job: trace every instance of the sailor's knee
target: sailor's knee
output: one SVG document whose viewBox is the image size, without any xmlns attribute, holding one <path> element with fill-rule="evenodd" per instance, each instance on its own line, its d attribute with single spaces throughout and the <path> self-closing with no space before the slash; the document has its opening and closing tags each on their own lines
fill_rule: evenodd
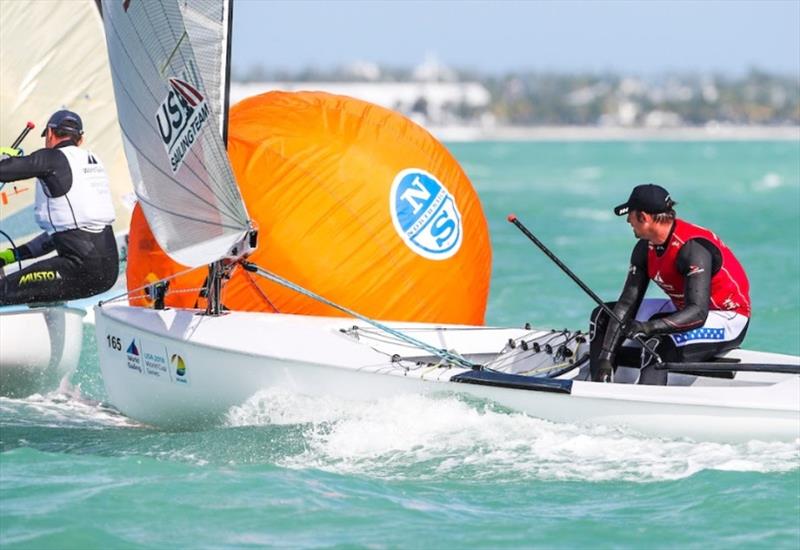
<svg viewBox="0 0 800 550">
<path fill-rule="evenodd" d="M 605 331 L 608 324 L 609 316 L 606 310 L 602 307 L 598 305 L 592 312 L 590 316 L 589 327 L 589 333 L 590 341 L 594 341 L 598 336 L 604 334 Z M 607 302 L 605 307 L 613 308 L 616 302 Z"/>
<path fill-rule="evenodd" d="M 116 282 L 119 275 L 118 266 L 114 264 L 114 266 L 103 269 L 99 274 L 97 282 L 95 286 L 95 290 L 94 294 L 98 294 L 106 291 L 112 288 Z"/>
</svg>

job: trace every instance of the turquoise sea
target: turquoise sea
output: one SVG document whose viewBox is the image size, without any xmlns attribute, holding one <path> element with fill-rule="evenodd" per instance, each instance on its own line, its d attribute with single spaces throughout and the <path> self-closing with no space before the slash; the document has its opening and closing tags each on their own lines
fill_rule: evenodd
<svg viewBox="0 0 800 550">
<path fill-rule="evenodd" d="M 231 411 L 225 426 L 198 432 L 165 432 L 136 424 L 106 406 L 91 327 L 86 325 L 84 351 L 79 369 L 62 392 L 22 399 L 0 398 L 0 548 L 531 548 L 800 548 L 800 434 L 794 443 L 752 442 L 734 445 L 648 438 L 624 430 L 555 424 L 501 410 L 489 403 L 446 396 L 425 398 L 417 396 L 358 403 L 278 392 L 262 393 Z M 721 142 L 491 142 L 450 144 L 481 196 L 492 236 L 494 269 L 487 320 L 490 324 L 582 328 L 594 303 L 505 219 L 513 212 L 598 294 L 612 300 L 620 290 L 634 238 L 625 221 L 612 215 L 611 208 L 626 199 L 632 185 L 655 181 L 671 191 L 682 217 L 715 230 L 737 254 L 750 273 L 755 316 L 746 343 L 750 348 L 800 354 L 800 145 L 797 141 Z"/>
</svg>

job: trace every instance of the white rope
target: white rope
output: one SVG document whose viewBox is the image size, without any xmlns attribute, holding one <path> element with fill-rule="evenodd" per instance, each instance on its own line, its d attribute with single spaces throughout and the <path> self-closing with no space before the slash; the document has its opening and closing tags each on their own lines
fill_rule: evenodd
<svg viewBox="0 0 800 550">
<path fill-rule="evenodd" d="M 427 351 L 449 362 L 465 368 L 474 368 L 475 365 L 460 355 L 456 353 L 435 347 L 422 341 L 409 336 L 377 321 L 373 320 L 343 306 L 335 303 L 294 283 L 260 267 L 255 264 L 250 263 L 243 266 L 249 270 L 254 269 L 257 274 L 263 277 L 338 310 L 350 316 L 361 320 L 413 346 Z"/>
</svg>

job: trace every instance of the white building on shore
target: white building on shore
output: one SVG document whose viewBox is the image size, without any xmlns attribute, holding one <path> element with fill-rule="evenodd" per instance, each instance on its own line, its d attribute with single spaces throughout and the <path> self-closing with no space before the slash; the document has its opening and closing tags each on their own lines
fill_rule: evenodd
<svg viewBox="0 0 800 550">
<path fill-rule="evenodd" d="M 483 119 L 490 104 L 490 92 L 479 82 L 452 82 L 415 81 L 411 82 L 266 82 L 232 83 L 230 93 L 231 105 L 245 98 L 274 90 L 289 91 L 320 91 L 357 98 L 400 112 L 425 126 L 439 126 L 474 122 L 475 118 Z M 471 121 L 464 120 L 460 113 L 471 112 Z"/>
<path fill-rule="evenodd" d="M 393 82 L 385 80 L 378 64 L 365 61 L 356 61 L 346 67 L 343 72 L 353 78 L 351 82 L 333 81 L 286 81 L 231 83 L 230 99 L 233 104 L 242 99 L 274 90 L 289 91 L 320 91 L 361 99 L 404 114 L 423 126 L 430 127 L 485 124 L 488 118 L 491 95 L 484 85 L 478 82 L 459 82 L 456 72 L 440 62 L 433 53 L 428 53 L 422 63 L 415 67 L 409 81 Z"/>
</svg>

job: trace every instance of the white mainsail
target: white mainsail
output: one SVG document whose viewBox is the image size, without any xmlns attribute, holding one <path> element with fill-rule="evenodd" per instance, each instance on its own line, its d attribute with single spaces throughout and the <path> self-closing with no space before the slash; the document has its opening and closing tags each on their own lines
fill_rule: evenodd
<svg viewBox="0 0 800 550">
<path fill-rule="evenodd" d="M 133 190 L 122 145 L 100 13 L 94 0 L 76 0 L 68 2 L 45 2 L 37 0 L 0 1 L 0 145 L 9 146 L 29 120 L 37 126 L 21 145 L 28 153 L 44 146 L 44 141 L 39 135 L 50 115 L 56 110 L 64 108 L 76 111 L 83 119 L 85 134 L 84 146 L 97 154 L 108 172 L 116 215 L 114 229 L 117 234 L 127 232 L 134 199 Z M 40 232 L 33 216 L 34 180 L 5 185 L 0 200 L 0 228 L 11 236 L 17 245 L 23 244 L 28 237 Z M 0 238 L 0 248 L 10 245 Z"/>
<path fill-rule="evenodd" d="M 133 183 L 149 225 L 160 246 L 176 261 L 189 266 L 198 266 L 219 259 L 244 237 L 249 228 L 247 213 L 232 173 L 220 132 L 221 125 L 198 61 L 177 0 L 154 2 L 103 0 L 103 17 L 119 120 Z M 202 56 L 213 56 L 214 52 L 200 49 Z M 206 69 L 214 63 L 207 60 L 202 64 Z"/>
<path fill-rule="evenodd" d="M 230 60 L 230 44 L 231 2 L 227 0 L 187 0 L 180 5 L 187 31 L 195 53 L 199 71 L 204 82 L 212 110 L 219 116 L 219 131 L 225 141 L 226 136 L 229 93 L 228 71 Z"/>
</svg>

